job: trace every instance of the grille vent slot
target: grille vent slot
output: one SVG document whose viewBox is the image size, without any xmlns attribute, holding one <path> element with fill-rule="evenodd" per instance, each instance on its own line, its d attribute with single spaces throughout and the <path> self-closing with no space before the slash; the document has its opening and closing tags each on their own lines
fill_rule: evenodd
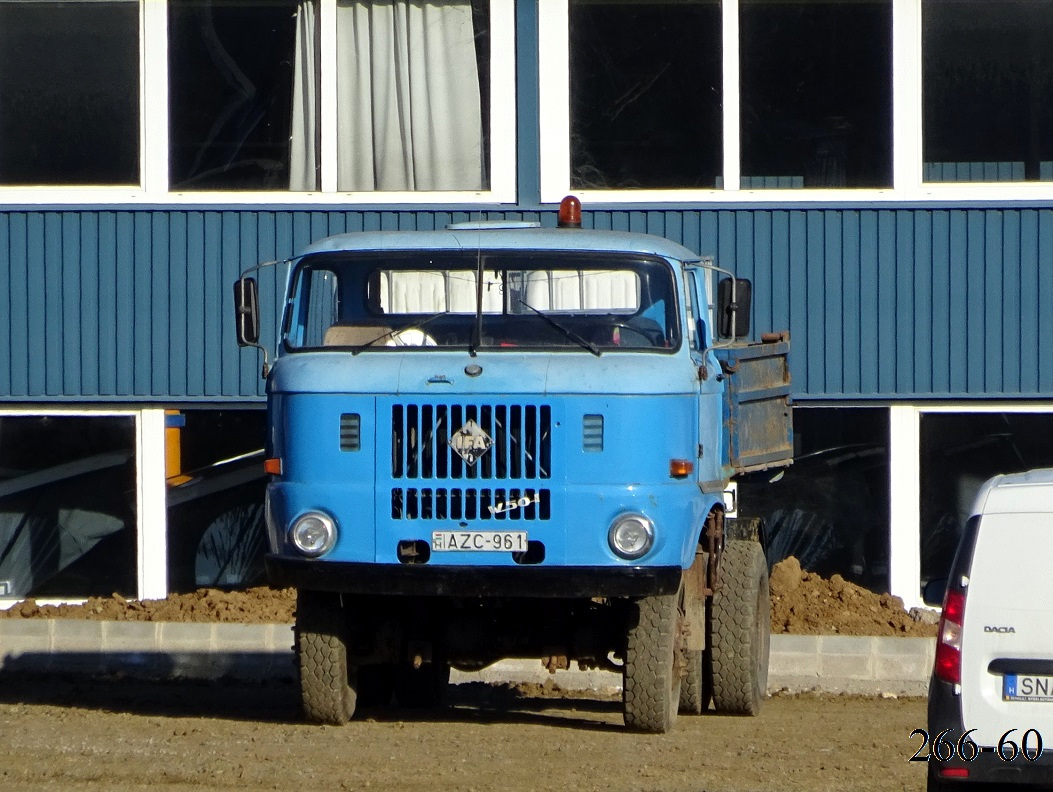
<svg viewBox="0 0 1053 792">
<path fill-rule="evenodd" d="M 340 418 L 340 447 L 342 451 L 359 451 L 361 448 L 361 415 L 356 413 L 354 414 L 342 414 Z"/>
<path fill-rule="evenodd" d="M 586 452 L 602 452 L 604 447 L 604 419 L 603 415 L 595 414 L 586 414 L 583 418 L 583 450 Z"/>
<path fill-rule="evenodd" d="M 551 490 L 545 489 L 433 488 L 406 488 L 396 487 L 391 490 L 391 516 L 393 520 L 411 519 L 536 521 L 551 519 Z"/>
</svg>

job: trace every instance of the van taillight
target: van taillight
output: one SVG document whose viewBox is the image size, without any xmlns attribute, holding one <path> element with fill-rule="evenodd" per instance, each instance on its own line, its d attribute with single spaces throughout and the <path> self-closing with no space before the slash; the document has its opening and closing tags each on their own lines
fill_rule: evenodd
<svg viewBox="0 0 1053 792">
<path fill-rule="evenodd" d="M 934 672 L 937 678 L 958 685 L 961 680 L 961 648 L 962 630 L 965 601 L 965 591 L 949 588 L 946 593 L 939 625 L 935 657 Z"/>
</svg>

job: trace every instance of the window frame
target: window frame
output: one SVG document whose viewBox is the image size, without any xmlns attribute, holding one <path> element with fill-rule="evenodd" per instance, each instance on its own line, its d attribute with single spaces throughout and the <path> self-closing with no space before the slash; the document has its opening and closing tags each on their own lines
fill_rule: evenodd
<svg viewBox="0 0 1053 792">
<path fill-rule="evenodd" d="M 490 125 L 489 190 L 469 191 L 337 192 L 336 187 L 336 30 L 337 0 L 319 0 L 321 76 L 319 90 L 321 109 L 321 189 L 317 191 L 171 191 L 169 185 L 169 139 L 168 0 L 124 0 L 139 7 L 140 118 L 139 122 L 140 184 L 63 187 L 51 185 L 38 187 L 0 185 L 0 198 L 9 205 L 93 205 L 102 204 L 223 205 L 358 205 L 512 203 L 516 200 L 516 78 L 515 7 L 512 0 L 490 0 Z M 88 3 L 102 0 L 70 0 Z"/>
<path fill-rule="evenodd" d="M 739 0 L 721 0 L 723 61 L 723 189 L 572 189 L 570 160 L 569 51 L 569 0 L 539 0 L 540 187 L 542 203 L 555 203 L 570 192 L 589 204 L 654 203 L 795 204 L 849 202 L 853 203 L 948 202 L 1032 201 L 1053 199 L 1053 182 L 923 182 L 922 0 L 892 0 L 892 188 L 867 188 L 741 189 L 739 57 Z"/>
<path fill-rule="evenodd" d="M 135 427 L 136 507 L 136 548 L 137 566 L 135 573 L 138 599 L 163 599 L 168 596 L 167 538 L 168 526 L 167 508 L 165 410 L 158 407 L 135 408 L 122 406 L 90 408 L 55 408 L 40 405 L 34 406 L 0 408 L 0 417 L 10 418 L 61 417 L 110 418 L 131 418 Z M 40 605 L 78 604 L 87 600 L 78 598 L 58 599 L 38 599 Z M 21 597 L 0 596 L 0 609 L 19 601 Z"/>
</svg>

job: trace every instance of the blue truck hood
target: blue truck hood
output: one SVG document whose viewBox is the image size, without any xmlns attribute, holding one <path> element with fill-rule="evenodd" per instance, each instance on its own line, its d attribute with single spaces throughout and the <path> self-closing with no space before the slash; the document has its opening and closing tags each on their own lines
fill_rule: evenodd
<svg viewBox="0 0 1053 792">
<path fill-rule="evenodd" d="M 678 354 L 628 353 L 606 353 L 599 357 L 586 353 L 538 353 L 482 352 L 473 358 L 466 351 L 444 352 L 366 352 L 356 355 L 346 351 L 302 352 L 283 356 L 275 364 L 268 382 L 268 393 L 301 393 L 430 394 L 440 397 L 447 394 L 635 394 L 691 394 L 697 392 L 696 368 L 682 351 Z M 482 371 L 472 377 L 468 372 L 477 365 Z"/>
</svg>

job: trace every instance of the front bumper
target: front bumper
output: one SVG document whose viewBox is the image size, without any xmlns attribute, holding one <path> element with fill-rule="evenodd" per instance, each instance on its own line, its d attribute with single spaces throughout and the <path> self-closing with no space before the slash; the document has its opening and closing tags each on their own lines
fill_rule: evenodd
<svg viewBox="0 0 1053 792">
<path fill-rule="evenodd" d="M 679 566 L 665 567 L 470 566 L 404 565 L 324 561 L 293 558 L 271 554 L 266 557 L 266 569 L 271 585 L 278 587 L 290 587 L 355 594 L 454 597 L 588 598 L 597 597 L 629 598 L 677 593 L 683 572 Z"/>
<path fill-rule="evenodd" d="M 1020 784 L 1053 787 L 1053 747 L 1046 748 L 1038 759 L 1030 761 L 1018 754 L 1009 762 L 1004 761 L 994 750 L 994 746 L 985 746 L 972 761 L 966 761 L 955 755 L 942 762 L 930 755 L 928 772 L 931 779 L 938 780 L 949 786 L 959 784 L 988 783 L 997 785 L 1010 784 Z M 934 678 L 930 684 L 928 703 L 928 724 L 930 742 L 942 730 L 951 729 L 945 739 L 955 744 L 967 727 L 963 726 L 960 697 L 954 694 L 952 684 Z M 941 775 L 941 771 L 968 771 L 967 777 Z M 1013 735 L 1019 744 L 1020 731 Z"/>
</svg>

